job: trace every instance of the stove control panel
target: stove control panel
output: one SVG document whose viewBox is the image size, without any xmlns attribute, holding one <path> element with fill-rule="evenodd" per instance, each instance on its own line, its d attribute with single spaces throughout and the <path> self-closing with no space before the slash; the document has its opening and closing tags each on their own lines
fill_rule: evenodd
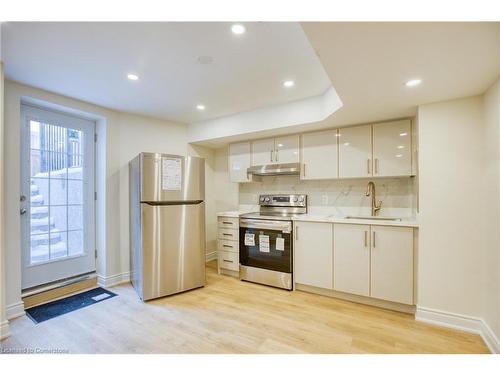
<svg viewBox="0 0 500 375">
<path fill-rule="evenodd" d="M 284 207 L 282 206 L 289 207 L 307 207 L 307 195 L 303 194 L 280 194 L 276 195 L 266 194 L 264 195 L 260 195 L 259 199 L 259 203 L 261 206 Z"/>
</svg>

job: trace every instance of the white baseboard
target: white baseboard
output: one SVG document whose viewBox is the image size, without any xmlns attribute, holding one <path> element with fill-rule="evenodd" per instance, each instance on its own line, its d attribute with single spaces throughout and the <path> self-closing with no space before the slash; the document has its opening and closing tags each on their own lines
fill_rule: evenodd
<svg viewBox="0 0 500 375">
<path fill-rule="evenodd" d="M 2 340 L 10 336 L 9 329 L 9 322 L 7 321 L 3 321 L 5 322 L 0 323 L 0 340 Z"/>
<path fill-rule="evenodd" d="M 496 336 L 489 326 L 482 318 L 472 317 L 464 315 L 447 312 L 439 310 L 421 307 L 417 306 L 415 317 L 416 320 L 428 323 L 447 327 L 473 333 L 480 335 L 492 353 L 500 354 L 500 340 Z"/>
<path fill-rule="evenodd" d="M 130 282 L 130 272 L 123 272 L 123 273 L 115 275 L 110 276 L 106 276 L 98 275 L 98 280 L 97 282 L 99 286 L 104 287 L 110 287 L 118 285 L 123 283 Z"/>
<path fill-rule="evenodd" d="M 213 252 L 206 253 L 206 262 L 210 262 L 210 261 L 218 259 L 217 258 L 217 251 L 213 251 Z"/>
<path fill-rule="evenodd" d="M 9 305 L 6 306 L 6 318 L 9 320 L 19 317 L 24 316 L 25 314 L 24 303 L 23 301 L 19 301 L 19 302 Z"/>
</svg>

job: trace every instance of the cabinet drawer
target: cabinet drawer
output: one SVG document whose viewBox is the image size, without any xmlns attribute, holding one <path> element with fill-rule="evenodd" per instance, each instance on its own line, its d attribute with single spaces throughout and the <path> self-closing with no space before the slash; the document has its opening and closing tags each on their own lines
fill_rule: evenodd
<svg viewBox="0 0 500 375">
<path fill-rule="evenodd" d="M 230 228 L 237 229 L 239 226 L 239 218 L 235 217 L 219 217 L 218 220 L 218 227 L 221 228 Z"/>
<path fill-rule="evenodd" d="M 239 237 L 239 230 L 237 229 L 223 228 L 219 228 L 218 231 L 218 239 L 223 240 L 238 241 Z"/>
<path fill-rule="evenodd" d="M 234 241 L 222 240 L 218 240 L 218 249 L 219 251 L 223 251 L 239 253 L 239 242 Z"/>
<path fill-rule="evenodd" d="M 240 254 L 231 252 L 223 251 L 219 251 L 218 254 L 218 264 L 220 268 L 222 268 L 234 271 L 239 271 L 239 255 Z"/>
</svg>

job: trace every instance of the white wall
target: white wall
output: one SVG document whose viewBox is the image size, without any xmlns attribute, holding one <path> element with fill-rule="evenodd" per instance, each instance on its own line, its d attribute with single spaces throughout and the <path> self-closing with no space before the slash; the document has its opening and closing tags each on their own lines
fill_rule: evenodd
<svg viewBox="0 0 500 375">
<path fill-rule="evenodd" d="M 215 154 L 214 188 L 215 194 L 214 193 L 215 200 L 216 212 L 237 210 L 239 205 L 239 184 L 230 182 L 228 162 L 228 147 L 216 149 Z"/>
<path fill-rule="evenodd" d="M 418 110 L 419 132 L 419 223 L 418 296 L 418 307 L 484 319 L 498 333 L 498 165 L 499 161 L 498 134 L 498 109 L 491 111 L 496 113 L 489 127 L 484 125 L 483 96 L 479 96 L 420 106 Z M 498 87 L 493 96 L 498 100 Z"/>
<path fill-rule="evenodd" d="M 7 337 L 8 333 L 8 323 L 6 319 L 6 302 L 5 295 L 6 291 L 5 262 L 4 253 L 5 255 L 4 218 L 4 179 L 3 168 L 5 160 L 4 155 L 3 139 L 4 135 L 4 99 L 3 101 L 4 93 L 4 69 L 0 54 L 0 339 Z M 0 34 L 0 41 L 1 39 L 1 32 Z M 1 49 L 1 42 L 0 44 L 0 51 Z"/>
<path fill-rule="evenodd" d="M 485 130 L 485 144 L 486 158 L 484 168 L 484 175 L 487 180 L 486 189 L 486 197 L 488 197 L 488 206 L 492 207 L 484 212 L 487 216 L 486 223 L 488 233 L 496 234 L 496 238 L 492 238 L 487 248 L 487 255 L 484 260 L 486 279 L 485 284 L 491 291 L 491 295 L 485 297 L 488 298 L 484 317 L 495 333 L 497 337 L 500 337 L 500 79 L 485 93 L 483 105 Z M 496 280 L 493 278 L 496 273 Z"/>
<path fill-rule="evenodd" d="M 98 158 L 106 157 L 104 174 L 105 180 L 102 185 L 105 189 L 106 205 L 101 214 L 106 218 L 98 217 L 103 223 L 105 238 L 101 239 L 106 253 L 105 259 L 98 258 L 98 273 L 105 278 L 129 272 L 129 233 L 128 210 L 128 162 L 140 152 L 162 152 L 185 155 L 206 153 L 211 156 L 210 152 L 199 146 L 196 151 L 187 147 L 187 126 L 161 120 L 118 112 L 6 80 L 5 105 L 5 177 L 8 182 L 5 189 L 5 216 L 9 218 L 5 224 L 6 240 L 6 253 L 7 283 L 6 300 L 7 306 L 20 302 L 21 282 L 20 230 L 19 207 L 20 185 L 20 107 L 21 97 L 35 98 L 92 114 L 103 120 L 98 122 L 98 131 L 101 142 L 105 142 L 102 150 L 98 150 Z M 208 203 L 207 219 L 211 221 L 214 216 L 214 207 Z M 207 231 L 207 241 L 212 248 L 214 241 L 213 231 Z M 209 164 L 207 169 L 208 177 L 213 172 Z M 212 198 L 207 194 L 207 202 Z M 102 253 L 102 248 L 97 250 Z"/>
</svg>

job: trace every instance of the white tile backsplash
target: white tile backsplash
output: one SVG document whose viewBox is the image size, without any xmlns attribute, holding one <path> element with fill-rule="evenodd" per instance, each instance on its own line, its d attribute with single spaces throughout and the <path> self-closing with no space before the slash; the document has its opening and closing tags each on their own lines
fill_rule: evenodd
<svg viewBox="0 0 500 375">
<path fill-rule="evenodd" d="M 367 184 L 370 180 L 375 182 L 377 201 L 382 201 L 382 207 L 378 214 L 380 216 L 414 217 L 416 212 L 416 183 L 414 178 L 391 178 L 332 180 L 301 181 L 298 176 L 267 176 L 262 178 L 262 182 L 239 184 L 239 202 L 241 210 L 258 209 L 258 194 L 273 193 L 283 193 L 287 194 L 296 193 L 308 194 L 308 211 L 312 214 L 325 214 L 342 216 L 349 215 L 371 215 L 371 198 L 365 195 Z"/>
</svg>

